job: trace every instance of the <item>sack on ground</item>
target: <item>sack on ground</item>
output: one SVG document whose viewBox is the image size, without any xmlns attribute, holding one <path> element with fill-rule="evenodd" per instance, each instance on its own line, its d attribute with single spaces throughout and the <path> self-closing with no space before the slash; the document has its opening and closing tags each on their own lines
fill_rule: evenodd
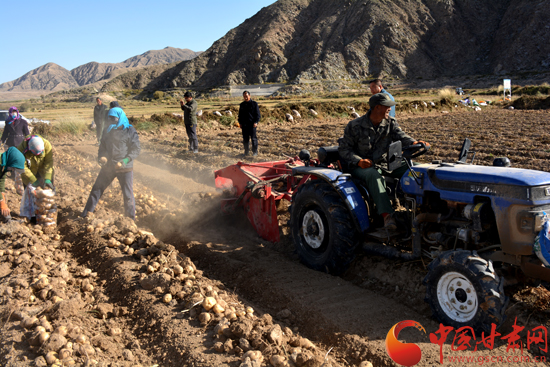
<svg viewBox="0 0 550 367">
<path fill-rule="evenodd" d="M 28 185 L 26 189 L 24 190 L 21 202 L 20 211 L 20 216 L 25 217 L 29 219 L 35 216 L 35 212 L 37 207 L 35 200 L 35 189 L 32 185 Z"/>
</svg>

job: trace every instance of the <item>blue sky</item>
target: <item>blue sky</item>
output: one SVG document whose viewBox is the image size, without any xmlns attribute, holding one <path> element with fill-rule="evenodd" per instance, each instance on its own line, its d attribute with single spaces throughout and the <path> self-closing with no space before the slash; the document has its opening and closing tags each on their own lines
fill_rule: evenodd
<svg viewBox="0 0 550 367">
<path fill-rule="evenodd" d="M 0 83 L 11 81 L 38 67 L 51 61 L 69 70 L 91 61 L 102 62 L 119 62 L 150 50 L 157 50 L 167 47 L 186 48 L 196 51 L 204 51 L 231 29 L 236 27 L 255 14 L 262 8 L 274 4 L 275 0 L 191 0 L 171 1 L 164 0 L 102 1 L 20 0 L 7 3 L 2 8 L 3 28 L 1 32 L 2 46 L 4 50 L 0 59 Z"/>
</svg>

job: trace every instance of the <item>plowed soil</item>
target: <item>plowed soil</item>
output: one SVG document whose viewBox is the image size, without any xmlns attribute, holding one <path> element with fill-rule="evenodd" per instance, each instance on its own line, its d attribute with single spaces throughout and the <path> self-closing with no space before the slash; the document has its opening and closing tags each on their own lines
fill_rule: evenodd
<svg viewBox="0 0 550 367">
<path fill-rule="evenodd" d="M 93 217 L 79 218 L 98 171 L 96 139 L 91 132 L 80 138 L 51 139 L 55 147 L 58 224 L 56 232 L 44 233 L 45 228 L 14 224 L 2 227 L 0 245 L 0 275 L 1 315 L 0 366 L 74 365 L 79 366 L 365 366 L 396 366 L 386 353 L 384 342 L 390 327 L 403 320 L 416 320 L 426 329 L 427 335 L 411 327 L 400 334 L 400 340 L 419 345 L 423 353 L 419 366 L 436 365 L 440 360 L 440 348 L 428 336 L 439 328 L 424 300 L 424 262 L 407 263 L 360 255 L 340 278 L 313 271 L 298 262 L 289 233 L 285 209 L 280 210 L 281 242 L 272 244 L 260 238 L 240 211 L 228 217 L 221 215 L 212 172 L 243 159 L 240 128 L 220 127 L 199 130 L 199 154 L 188 153 L 186 131 L 181 125 L 150 132 L 139 132 L 143 150 L 133 170 L 138 213 L 136 225 L 121 216 L 121 192 L 116 181 L 105 194 Z M 550 171 L 550 112 L 490 109 L 481 111 L 400 116 L 399 125 L 414 138 L 432 143 L 432 150 L 419 160 L 455 161 L 464 137 L 471 138 L 476 164 L 489 165 L 497 156 L 508 156 L 515 167 Z M 270 161 L 296 155 L 302 148 L 315 152 L 319 146 L 335 145 L 349 119 L 299 119 L 291 124 L 259 125 L 260 155 L 249 161 Z M 539 326 L 549 327 L 550 294 L 544 286 L 519 276 L 509 279 L 506 290 L 511 299 L 505 323 L 499 331 L 504 336 L 513 331 L 514 322 L 526 328 L 519 334 L 523 343 L 527 342 L 527 331 Z M 508 366 L 507 356 L 521 356 L 519 349 L 507 351 L 507 341 L 497 339 L 493 350 L 480 346 L 477 351 L 451 351 L 452 332 L 443 348 L 444 364 L 462 366 L 465 362 L 450 362 L 447 357 L 470 356 L 477 358 L 495 357 L 490 365 Z M 225 309 L 219 313 L 211 310 L 207 321 L 201 301 L 209 295 Z M 19 198 L 10 180 L 8 194 L 12 215 L 18 216 Z M 524 346 L 523 357 L 547 356 L 537 348 Z M 49 340 L 38 339 L 37 324 L 49 331 Z M 39 277 L 49 278 L 49 285 L 40 288 Z M 173 299 L 163 299 L 168 292 Z"/>
</svg>

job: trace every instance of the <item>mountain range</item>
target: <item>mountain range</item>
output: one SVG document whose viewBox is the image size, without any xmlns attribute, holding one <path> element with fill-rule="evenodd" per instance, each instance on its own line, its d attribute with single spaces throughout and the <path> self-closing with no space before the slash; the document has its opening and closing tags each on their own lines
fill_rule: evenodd
<svg viewBox="0 0 550 367">
<path fill-rule="evenodd" d="M 23 88 L 39 88 L 52 91 L 80 86 L 102 80 L 102 90 L 143 89 L 148 91 L 184 88 L 203 90 L 225 85 L 326 81 L 362 81 L 377 77 L 399 81 L 408 80 L 413 86 L 429 79 L 491 75 L 499 79 L 512 73 L 535 74 L 547 73 L 550 62 L 550 0 L 278 0 L 228 32 L 201 55 L 188 50 L 185 61 L 160 63 L 150 66 L 141 60 L 147 53 L 119 64 L 90 63 L 68 71 L 54 64 L 47 64 L 14 81 L 0 85 L 0 90 Z"/>
<path fill-rule="evenodd" d="M 417 81 L 452 76 L 490 75 L 505 76 L 510 73 L 528 73 L 547 72 L 550 62 L 550 0 L 290 0 L 279 0 L 231 30 L 198 57 L 178 64 L 161 72 L 144 69 L 119 76 L 107 83 L 104 88 L 128 88 L 158 90 L 178 87 L 183 88 L 206 89 L 222 85 L 312 81 L 310 80 L 359 81 L 375 77 Z"/>
<path fill-rule="evenodd" d="M 132 57 L 120 63 L 106 63 L 90 62 L 75 68 L 70 71 L 54 63 L 48 63 L 27 73 L 21 77 L 12 81 L 0 84 L 0 92 L 18 92 L 30 90 L 37 91 L 53 92 L 75 88 L 93 83 L 102 80 L 106 80 L 129 70 L 134 70 L 152 65 L 157 65 L 168 64 L 184 60 L 189 60 L 201 54 L 188 49 L 183 49 L 167 47 L 161 50 L 154 50 L 148 51 L 140 55 Z"/>
</svg>

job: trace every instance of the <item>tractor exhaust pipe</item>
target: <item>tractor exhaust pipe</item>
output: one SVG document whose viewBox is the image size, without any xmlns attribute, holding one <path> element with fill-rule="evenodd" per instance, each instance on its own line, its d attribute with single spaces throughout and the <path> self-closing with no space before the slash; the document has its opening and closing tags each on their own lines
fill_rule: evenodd
<svg viewBox="0 0 550 367">
<path fill-rule="evenodd" d="M 362 246 L 363 250 L 368 254 L 381 256 L 392 259 L 398 259 L 408 261 L 419 259 L 421 255 L 421 237 L 419 228 L 421 223 L 430 222 L 439 223 L 446 218 L 440 214 L 432 213 L 423 213 L 416 216 L 413 222 L 412 229 L 413 236 L 412 239 L 412 253 L 404 253 L 394 247 L 376 243 L 367 243 Z"/>
</svg>

